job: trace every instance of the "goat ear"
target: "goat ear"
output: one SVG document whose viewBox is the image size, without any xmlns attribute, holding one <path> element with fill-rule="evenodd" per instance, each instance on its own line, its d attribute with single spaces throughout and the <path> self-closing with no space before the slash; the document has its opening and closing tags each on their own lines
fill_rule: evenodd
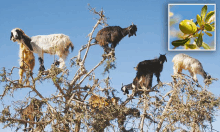
<svg viewBox="0 0 220 132">
<path fill-rule="evenodd" d="M 21 34 L 21 38 L 24 42 L 24 45 L 31 51 L 33 51 L 33 48 L 31 44 L 31 39 L 26 36 L 22 35 Z"/>
</svg>

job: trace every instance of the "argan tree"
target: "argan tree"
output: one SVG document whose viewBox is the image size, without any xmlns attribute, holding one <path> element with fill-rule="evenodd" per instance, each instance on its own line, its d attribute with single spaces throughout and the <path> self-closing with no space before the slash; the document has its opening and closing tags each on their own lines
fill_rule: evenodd
<svg viewBox="0 0 220 132">
<path fill-rule="evenodd" d="M 205 86 L 203 87 L 188 76 L 184 75 L 172 76 L 175 81 L 161 85 L 156 85 L 149 89 L 134 89 L 130 95 L 124 100 L 116 96 L 115 89 L 110 86 L 110 76 L 101 78 L 97 78 L 96 75 L 101 73 L 96 73 L 96 69 L 102 65 L 105 65 L 104 72 L 110 72 L 110 70 L 115 68 L 115 58 L 114 53 L 105 54 L 101 55 L 101 59 L 93 68 L 88 69 L 85 64 L 90 47 L 98 44 L 92 43 L 94 32 L 98 26 L 103 24 L 106 25 L 106 18 L 103 10 L 97 12 L 93 7 L 88 9 L 99 17 L 92 30 L 88 35 L 88 43 L 79 50 L 77 56 L 71 58 L 71 64 L 76 70 L 65 69 L 63 70 L 58 68 L 52 64 L 50 69 L 40 72 L 36 75 L 26 70 L 26 79 L 30 79 L 30 85 L 21 84 L 13 78 L 15 71 L 19 67 L 14 67 L 8 71 L 3 67 L 0 76 L 0 81 L 3 86 L 3 91 L 0 96 L 2 103 L 2 110 L 0 110 L 0 122 L 4 124 L 4 128 L 12 128 L 16 131 L 20 130 L 27 131 L 49 131 L 60 132 L 75 131 L 73 132 L 85 131 L 89 132 L 93 131 L 97 132 L 110 131 L 145 131 L 149 130 L 160 131 L 168 131 L 183 130 L 188 131 L 213 130 L 212 123 L 216 112 L 220 105 L 220 98 L 213 95 L 208 89 L 208 85 L 216 79 L 211 78 Z M 4 100 L 7 96 L 13 98 L 18 90 L 29 90 L 29 94 L 24 97 L 23 100 L 17 100 L 9 104 L 4 103 Z M 45 96 L 38 88 L 39 83 L 43 83 L 51 82 L 56 92 Z M 118 100 L 114 102 L 113 98 Z M 96 97 L 98 98 L 91 98 L 91 96 Z M 72 71 L 74 75 L 71 77 Z M 28 126 L 25 128 L 25 123 Z"/>
<path fill-rule="evenodd" d="M 180 31 L 184 34 L 179 36 L 182 39 L 178 40 L 172 41 L 172 45 L 174 46 L 174 49 L 180 46 L 184 46 L 184 49 L 199 49 L 203 48 L 207 50 L 211 49 L 209 45 L 203 40 L 203 36 L 206 35 L 210 36 L 211 38 L 213 35 L 212 31 L 213 33 L 215 30 L 215 11 L 213 11 L 207 12 L 208 5 L 204 5 L 201 10 L 201 14 L 199 14 L 190 20 L 183 20 L 179 23 L 179 27 Z M 194 23 L 193 20 L 196 20 Z M 193 41 L 194 43 L 191 42 Z"/>
</svg>

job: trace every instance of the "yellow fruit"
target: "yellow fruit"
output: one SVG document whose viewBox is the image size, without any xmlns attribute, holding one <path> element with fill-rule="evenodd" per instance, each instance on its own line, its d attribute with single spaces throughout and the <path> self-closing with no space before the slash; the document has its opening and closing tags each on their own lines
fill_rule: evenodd
<svg viewBox="0 0 220 132">
<path fill-rule="evenodd" d="M 181 31 L 185 34 L 192 34 L 196 32 L 197 31 L 197 27 L 195 23 L 193 21 L 189 20 L 184 20 L 180 22 L 179 27 Z"/>
</svg>

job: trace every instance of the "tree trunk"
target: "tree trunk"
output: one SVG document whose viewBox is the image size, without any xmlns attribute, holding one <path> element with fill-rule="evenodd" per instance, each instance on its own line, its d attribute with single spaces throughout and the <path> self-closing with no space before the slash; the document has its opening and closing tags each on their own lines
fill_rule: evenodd
<svg viewBox="0 0 220 132">
<path fill-rule="evenodd" d="M 81 121 L 79 117 L 75 122 L 75 125 L 74 132 L 79 132 L 80 130 Z"/>
</svg>

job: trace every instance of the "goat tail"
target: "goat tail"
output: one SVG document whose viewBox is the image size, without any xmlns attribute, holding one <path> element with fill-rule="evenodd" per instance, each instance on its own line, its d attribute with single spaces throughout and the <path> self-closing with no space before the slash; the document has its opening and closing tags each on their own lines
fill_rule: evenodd
<svg viewBox="0 0 220 132">
<path fill-rule="evenodd" d="M 69 45 L 71 48 L 71 52 L 73 52 L 74 48 L 74 46 L 72 42 L 71 41 Z"/>
<path fill-rule="evenodd" d="M 138 68 L 139 67 L 134 67 L 134 71 L 135 69 L 137 72 Z"/>
</svg>

